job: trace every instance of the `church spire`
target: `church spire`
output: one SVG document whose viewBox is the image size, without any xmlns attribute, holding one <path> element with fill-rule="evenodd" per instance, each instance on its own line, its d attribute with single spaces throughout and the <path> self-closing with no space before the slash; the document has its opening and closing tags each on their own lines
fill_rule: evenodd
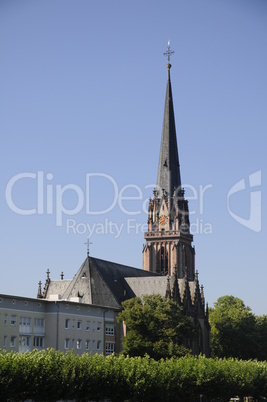
<svg viewBox="0 0 267 402">
<path fill-rule="evenodd" d="M 168 62 L 167 66 L 168 72 L 166 93 L 163 124 L 161 142 L 158 170 L 157 183 L 157 190 L 160 191 L 161 196 L 164 189 L 172 197 L 175 189 L 176 191 L 176 195 L 181 195 L 181 182 L 180 169 L 177 144 L 174 112 L 170 74 L 171 64 L 169 63 L 171 54 L 173 53 L 170 49 L 170 45 L 168 42 L 168 51 L 164 53 L 168 58 Z"/>
<path fill-rule="evenodd" d="M 143 250 L 143 269 L 165 275 L 172 276 L 177 269 L 177 279 L 183 279 L 186 271 L 188 276 L 188 280 L 193 280 L 195 276 L 195 272 L 194 257 L 195 253 L 192 245 L 193 237 L 190 232 L 190 227 L 188 203 L 184 196 L 184 191 L 181 187 L 181 180 L 176 133 L 174 112 L 170 74 L 171 65 L 170 58 L 173 53 L 170 48 L 170 44 L 168 44 L 168 49 L 165 53 L 168 59 L 167 70 L 167 83 L 163 123 L 157 181 L 157 189 L 154 190 L 154 197 L 149 201 L 148 212 L 148 229 L 144 236 L 146 241 Z"/>
</svg>

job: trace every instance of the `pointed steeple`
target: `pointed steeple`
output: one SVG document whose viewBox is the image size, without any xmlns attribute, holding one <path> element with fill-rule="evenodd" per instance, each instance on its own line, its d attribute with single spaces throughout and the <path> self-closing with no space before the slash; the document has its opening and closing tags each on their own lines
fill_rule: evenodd
<svg viewBox="0 0 267 402">
<path fill-rule="evenodd" d="M 208 312 L 205 313 L 203 288 L 199 286 L 198 274 L 195 270 L 195 250 L 192 244 L 193 236 L 190 231 L 189 209 L 184 190 L 181 186 L 181 180 L 177 141 L 170 71 L 171 67 L 170 58 L 174 52 L 170 49 L 170 41 L 167 50 L 164 54 L 168 58 L 167 71 L 167 82 L 164 115 L 159 160 L 157 180 L 157 187 L 153 192 L 153 198 L 149 198 L 147 228 L 144 237 L 146 242 L 143 248 L 143 269 L 148 271 L 167 276 L 167 285 L 165 295 L 173 300 L 182 307 L 185 314 L 193 318 L 199 329 L 199 336 L 190 346 L 194 354 L 204 353 L 210 357 L 209 337 L 210 329 L 208 321 Z"/>
<path fill-rule="evenodd" d="M 172 198 L 175 189 L 177 195 L 181 195 L 181 182 L 180 169 L 177 144 L 174 112 L 170 74 L 171 63 L 167 64 L 168 73 L 166 93 L 164 114 L 159 161 L 157 181 L 157 188 L 161 196 L 163 188 Z"/>
<path fill-rule="evenodd" d="M 193 280 L 195 276 L 194 249 L 192 246 L 193 237 L 190 232 L 190 225 L 188 203 L 184 196 L 184 191 L 181 187 L 181 181 L 176 132 L 172 91 L 170 72 L 171 66 L 170 61 L 170 57 L 173 52 L 170 48 L 170 43 L 168 43 L 168 50 L 163 54 L 168 57 L 167 72 L 167 83 L 163 123 L 157 181 L 157 188 L 153 193 L 153 199 L 149 199 L 148 216 L 148 230 L 145 234 L 146 243 L 143 250 L 143 269 L 166 275 L 172 276 L 177 266 L 177 273 L 179 280 L 185 276 L 185 267 L 187 271 L 188 280 Z"/>
</svg>

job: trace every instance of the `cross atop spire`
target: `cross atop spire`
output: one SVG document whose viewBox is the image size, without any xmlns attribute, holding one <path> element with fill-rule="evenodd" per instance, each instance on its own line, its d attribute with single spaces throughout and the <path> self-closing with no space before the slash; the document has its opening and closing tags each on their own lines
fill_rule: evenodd
<svg viewBox="0 0 267 402">
<path fill-rule="evenodd" d="M 87 247 L 87 257 L 89 257 L 89 253 L 90 249 L 89 251 L 90 244 L 91 244 L 93 243 L 89 241 L 89 237 L 87 237 L 87 241 L 84 243 Z"/>
<path fill-rule="evenodd" d="M 167 67 L 169 68 L 171 67 L 170 63 L 170 59 L 172 54 L 176 53 L 175 52 L 171 50 L 170 45 L 170 39 L 168 42 L 168 46 L 167 51 L 162 54 L 167 57 L 168 61 L 168 63 Z M 168 67 L 169 65 L 170 67 Z"/>
</svg>

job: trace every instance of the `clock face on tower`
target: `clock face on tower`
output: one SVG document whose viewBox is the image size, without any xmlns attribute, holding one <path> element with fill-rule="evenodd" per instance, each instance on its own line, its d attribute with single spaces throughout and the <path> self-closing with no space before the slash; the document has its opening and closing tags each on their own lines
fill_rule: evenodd
<svg viewBox="0 0 267 402">
<path fill-rule="evenodd" d="M 159 222 L 161 226 L 162 226 L 166 225 L 168 221 L 168 217 L 165 215 L 161 215 L 159 218 Z"/>
</svg>

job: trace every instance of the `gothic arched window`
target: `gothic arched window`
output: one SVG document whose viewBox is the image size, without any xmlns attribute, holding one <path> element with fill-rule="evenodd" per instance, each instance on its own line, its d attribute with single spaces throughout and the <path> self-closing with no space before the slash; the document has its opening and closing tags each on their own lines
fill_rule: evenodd
<svg viewBox="0 0 267 402">
<path fill-rule="evenodd" d="M 159 273 L 162 275 L 167 275 L 168 273 L 168 253 L 165 247 L 163 246 L 162 245 L 160 249 L 158 252 L 158 257 L 159 269 Z"/>
</svg>

